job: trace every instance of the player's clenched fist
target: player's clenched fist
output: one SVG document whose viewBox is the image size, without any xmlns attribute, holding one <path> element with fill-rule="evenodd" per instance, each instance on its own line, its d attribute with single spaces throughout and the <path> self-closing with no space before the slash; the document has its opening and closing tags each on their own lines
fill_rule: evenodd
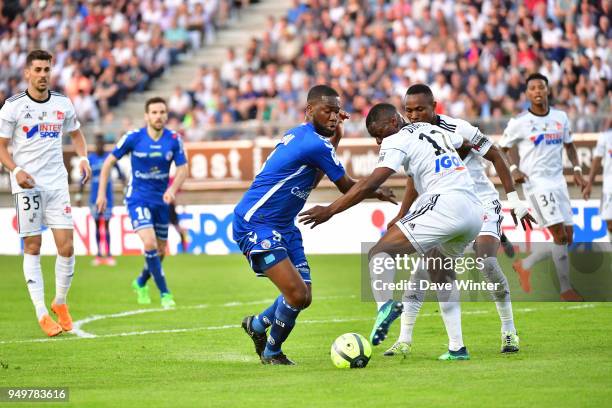
<svg viewBox="0 0 612 408">
<path fill-rule="evenodd" d="M 30 189 L 34 187 L 35 186 L 35 182 L 32 176 L 24 170 L 20 170 L 15 174 L 15 178 L 19 186 L 26 189 Z"/>
</svg>

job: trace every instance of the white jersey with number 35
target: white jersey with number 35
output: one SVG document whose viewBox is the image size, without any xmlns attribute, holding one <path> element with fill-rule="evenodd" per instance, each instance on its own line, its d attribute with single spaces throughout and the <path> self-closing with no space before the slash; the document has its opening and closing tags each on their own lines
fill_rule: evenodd
<svg viewBox="0 0 612 408">
<path fill-rule="evenodd" d="M 27 92 L 20 93 L 6 100 L 0 111 L 0 137 L 12 139 L 12 157 L 15 163 L 31 175 L 34 179 L 36 184 L 35 189 L 41 191 L 67 189 L 68 185 L 67 172 L 63 162 L 62 135 L 67 132 L 72 132 L 80 127 L 73 104 L 67 97 L 51 90 L 47 101 L 38 101 L 31 98 Z M 13 194 L 25 191 L 16 182 L 11 173 L 11 182 Z"/>
<path fill-rule="evenodd" d="M 510 120 L 503 134 L 500 145 L 506 149 L 517 145 L 520 158 L 519 169 L 529 177 L 524 186 L 530 191 L 553 189 L 566 186 L 563 170 L 562 154 L 565 143 L 571 143 L 570 123 L 565 112 L 551 107 L 547 115 L 540 116 L 528 111 Z"/>
<path fill-rule="evenodd" d="M 466 167 L 455 149 L 463 144 L 464 138 L 455 133 L 428 123 L 414 123 L 405 126 L 398 132 L 384 139 L 381 145 L 377 167 L 386 167 L 398 172 L 403 167 L 407 175 L 413 177 L 416 190 L 420 194 L 441 194 L 453 192 L 461 192 L 472 198 L 475 202 L 479 202 L 474 189 L 474 183 Z"/>
</svg>

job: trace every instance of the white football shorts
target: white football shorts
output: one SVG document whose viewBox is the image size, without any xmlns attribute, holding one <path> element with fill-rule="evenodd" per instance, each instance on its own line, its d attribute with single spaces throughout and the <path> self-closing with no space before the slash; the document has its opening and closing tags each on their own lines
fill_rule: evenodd
<svg viewBox="0 0 612 408">
<path fill-rule="evenodd" d="M 14 194 L 17 216 L 17 221 L 18 233 L 20 237 L 34 236 L 42 234 L 43 226 L 46 226 L 52 229 L 73 229 L 73 220 L 71 210 L 69 191 L 66 189 L 44 191 L 28 190 Z"/>
</svg>

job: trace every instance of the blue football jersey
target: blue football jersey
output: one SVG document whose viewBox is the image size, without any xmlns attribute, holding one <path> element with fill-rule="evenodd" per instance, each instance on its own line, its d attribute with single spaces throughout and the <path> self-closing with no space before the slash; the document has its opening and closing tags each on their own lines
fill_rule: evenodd
<svg viewBox="0 0 612 408">
<path fill-rule="evenodd" d="M 110 153 L 106 152 L 100 156 L 95 152 L 91 152 L 88 154 L 88 158 L 92 172 L 91 181 L 91 190 L 89 198 L 89 204 L 95 204 L 97 197 L 98 190 L 99 186 L 99 180 L 102 167 L 105 160 Z M 106 188 L 106 196 L 108 205 L 112 207 L 113 201 L 113 195 L 112 184 L 109 178 Z"/>
<path fill-rule="evenodd" d="M 303 208 L 315 181 L 317 170 L 321 170 L 334 182 L 341 178 L 346 172 L 337 158 L 333 146 L 328 139 L 316 133 L 313 125 L 308 122 L 288 131 L 272 152 L 250 187 L 236 207 L 234 213 L 248 223 L 281 226 L 292 225 L 296 216 Z"/>
<path fill-rule="evenodd" d="M 179 167 L 187 162 L 180 136 L 171 130 L 165 129 L 158 140 L 153 140 L 148 134 L 146 128 L 141 128 L 127 133 L 120 139 L 112 153 L 118 159 L 129 153 L 131 157 L 131 171 L 132 175 L 126 196 L 127 203 L 139 201 L 143 201 L 152 204 L 163 204 L 163 195 L 169 184 L 169 173 L 172 161 Z"/>
</svg>

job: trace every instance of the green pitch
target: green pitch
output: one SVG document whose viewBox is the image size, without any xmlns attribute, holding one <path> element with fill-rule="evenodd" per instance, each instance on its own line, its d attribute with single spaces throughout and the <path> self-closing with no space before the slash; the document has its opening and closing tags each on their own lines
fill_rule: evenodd
<svg viewBox="0 0 612 408">
<path fill-rule="evenodd" d="M 314 279 L 312 306 L 301 315 L 284 351 L 300 365 L 293 367 L 261 366 L 250 342 L 239 326 L 243 316 L 262 310 L 277 295 L 274 287 L 266 279 L 256 279 L 241 256 L 179 256 L 167 258 L 163 265 L 178 306 L 175 310 L 161 311 L 158 291 L 151 286 L 153 305 L 139 308 L 130 285 L 144 261 L 139 257 L 119 257 L 117 267 L 90 267 L 91 258 L 77 258 L 77 273 L 68 299 L 75 321 L 89 319 L 80 329 L 95 338 L 78 338 L 70 333 L 47 341 L 38 327 L 23 279 L 20 257 L 0 257 L 2 273 L 0 319 L 0 387 L 70 387 L 70 406 L 155 407 L 235 406 L 340 407 L 460 406 L 513 407 L 606 406 L 612 398 L 610 379 L 612 371 L 612 304 L 515 303 L 515 317 L 521 339 L 521 351 L 516 355 L 500 355 L 499 322 L 492 302 L 464 302 L 463 330 L 472 361 L 444 362 L 435 360 L 445 349 L 446 335 L 435 303 L 426 303 L 416 325 L 412 353 L 407 359 L 382 357 L 382 352 L 391 345 L 399 329 L 399 322 L 394 323 L 389 339 L 374 349 L 368 368 L 361 370 L 335 369 L 329 358 L 330 345 L 337 336 L 350 331 L 368 335 L 375 315 L 375 305 L 361 301 L 358 256 L 309 256 Z M 48 304 L 54 292 L 53 257 L 43 257 Z M 509 279 L 514 280 L 514 274 L 506 263 Z"/>
</svg>

